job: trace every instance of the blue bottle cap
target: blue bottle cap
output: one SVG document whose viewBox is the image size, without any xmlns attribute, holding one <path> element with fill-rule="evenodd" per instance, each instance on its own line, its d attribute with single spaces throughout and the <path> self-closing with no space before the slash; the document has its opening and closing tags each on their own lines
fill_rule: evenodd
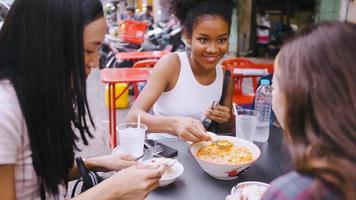
<svg viewBox="0 0 356 200">
<path fill-rule="evenodd" d="M 270 80 L 266 79 L 262 79 L 261 81 L 261 85 L 269 85 L 270 84 Z"/>
</svg>

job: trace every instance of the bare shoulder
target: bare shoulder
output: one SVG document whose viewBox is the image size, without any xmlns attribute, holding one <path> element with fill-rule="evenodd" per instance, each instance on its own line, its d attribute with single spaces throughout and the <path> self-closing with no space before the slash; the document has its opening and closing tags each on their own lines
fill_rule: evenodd
<svg viewBox="0 0 356 200">
<path fill-rule="evenodd" d="M 179 72 L 180 67 L 180 63 L 179 56 L 175 53 L 171 53 L 169 54 L 164 56 L 159 59 L 161 60 L 159 60 L 154 68 L 153 73 L 158 73 L 165 76 L 170 77 L 178 72 Z"/>
</svg>

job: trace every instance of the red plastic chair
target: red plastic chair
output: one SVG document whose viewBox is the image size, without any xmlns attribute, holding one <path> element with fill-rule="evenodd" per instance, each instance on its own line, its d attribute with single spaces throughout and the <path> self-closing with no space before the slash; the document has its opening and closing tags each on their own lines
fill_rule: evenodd
<svg viewBox="0 0 356 200">
<path fill-rule="evenodd" d="M 158 60 L 156 59 L 148 59 L 144 60 L 138 61 L 134 63 L 133 68 L 153 68 L 155 64 L 156 64 Z M 133 82 L 134 96 L 136 99 L 139 94 L 139 91 L 138 84 L 136 81 L 134 84 Z"/>
<path fill-rule="evenodd" d="M 273 72 L 273 64 L 257 64 L 246 58 L 229 58 L 225 60 L 224 60 L 222 64 L 224 68 L 230 70 L 231 72 L 231 76 L 234 81 L 234 87 L 233 102 L 241 106 L 251 106 L 253 103 L 255 92 L 257 88 L 258 80 L 262 75 L 246 75 L 235 73 L 234 74 L 234 69 L 262 69 L 266 71 L 266 75 L 268 74 L 272 74 Z M 243 90 L 243 80 L 245 80 L 248 78 L 252 79 L 252 83 L 253 93 L 245 94 Z"/>
</svg>

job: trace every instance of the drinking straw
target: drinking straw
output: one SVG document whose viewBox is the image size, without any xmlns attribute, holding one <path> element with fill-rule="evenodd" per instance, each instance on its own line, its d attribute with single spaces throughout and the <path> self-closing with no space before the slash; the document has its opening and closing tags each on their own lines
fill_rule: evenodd
<svg viewBox="0 0 356 200">
<path fill-rule="evenodd" d="M 233 103 L 233 110 L 236 117 L 238 114 L 236 107 L 236 105 L 237 104 Z"/>
<path fill-rule="evenodd" d="M 139 129 L 140 128 L 141 118 L 140 114 L 138 114 L 138 116 L 137 129 Z"/>
</svg>

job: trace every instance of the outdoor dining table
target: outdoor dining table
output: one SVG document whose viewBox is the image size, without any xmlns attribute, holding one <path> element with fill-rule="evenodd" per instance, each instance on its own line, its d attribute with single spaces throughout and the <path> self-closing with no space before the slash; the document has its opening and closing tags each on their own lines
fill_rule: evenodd
<svg viewBox="0 0 356 200">
<path fill-rule="evenodd" d="M 146 199 L 151 200 L 162 200 L 166 199 L 175 200 L 224 200 L 226 196 L 230 194 L 231 188 L 238 183 L 246 181 L 258 181 L 268 183 L 279 176 L 292 170 L 292 166 L 290 156 L 282 138 L 282 130 L 279 128 L 271 128 L 268 142 L 262 143 L 254 143 L 261 149 L 261 157 L 253 164 L 246 171 L 239 175 L 236 179 L 228 181 L 224 180 L 218 180 L 205 173 L 191 154 L 189 150 L 189 144 L 179 138 L 161 139 L 158 141 L 178 150 L 177 160 L 184 166 L 184 173 L 174 182 L 167 186 L 158 188 L 151 192 Z"/>
<path fill-rule="evenodd" d="M 107 68 L 109 69 L 104 69 L 100 71 L 100 75 L 102 82 L 108 84 L 108 97 L 109 101 L 108 105 L 109 115 L 109 130 L 111 145 L 112 148 L 115 148 L 117 145 L 116 121 L 116 112 L 115 103 L 125 92 L 128 88 L 130 83 L 135 83 L 140 82 L 147 81 L 152 70 L 152 68 Z M 127 83 L 127 85 L 119 94 L 115 94 L 115 85 L 119 83 Z"/>
</svg>

